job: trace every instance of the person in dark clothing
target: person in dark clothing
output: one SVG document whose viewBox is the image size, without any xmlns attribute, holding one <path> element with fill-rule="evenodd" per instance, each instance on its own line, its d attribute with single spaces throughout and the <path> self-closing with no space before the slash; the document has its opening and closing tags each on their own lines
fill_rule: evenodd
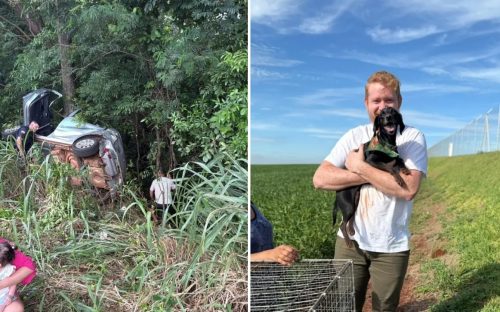
<svg viewBox="0 0 500 312">
<path fill-rule="evenodd" d="M 39 124 L 35 121 L 33 121 L 27 126 L 21 126 L 16 133 L 16 147 L 22 157 L 25 158 L 26 154 L 31 147 L 34 141 L 34 136 L 36 132 L 39 128 Z"/>
<path fill-rule="evenodd" d="M 250 261 L 261 261 L 276 262 L 283 265 L 291 265 L 298 260 L 299 254 L 297 250 L 293 247 L 288 245 L 280 245 L 274 248 L 273 239 L 273 234 L 272 225 L 262 214 L 254 203 L 251 203 L 251 236 L 250 257 Z"/>
</svg>

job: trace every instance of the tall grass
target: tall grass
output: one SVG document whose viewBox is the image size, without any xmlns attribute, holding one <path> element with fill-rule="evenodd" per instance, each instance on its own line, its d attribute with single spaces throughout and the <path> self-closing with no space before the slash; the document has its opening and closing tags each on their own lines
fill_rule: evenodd
<svg viewBox="0 0 500 312">
<path fill-rule="evenodd" d="M 16 242 L 22 251 L 33 257 L 38 266 L 38 275 L 33 283 L 21 290 L 22 297 L 28 311 L 245 311 L 247 306 L 246 260 L 247 238 L 247 170 L 245 161 L 231 159 L 226 155 L 221 155 L 208 164 L 198 163 L 188 164 L 176 171 L 177 189 L 174 199 L 177 212 L 178 228 L 171 228 L 166 221 L 159 225 L 153 223 L 148 202 L 140 196 L 136 186 L 131 184 L 124 187 L 113 201 L 103 203 L 90 187 L 72 187 L 68 182 L 68 176 L 79 174 L 68 166 L 54 163 L 48 158 L 38 157 L 38 161 L 21 168 L 17 168 L 15 152 L 4 142 L 0 142 L 0 235 Z"/>
</svg>

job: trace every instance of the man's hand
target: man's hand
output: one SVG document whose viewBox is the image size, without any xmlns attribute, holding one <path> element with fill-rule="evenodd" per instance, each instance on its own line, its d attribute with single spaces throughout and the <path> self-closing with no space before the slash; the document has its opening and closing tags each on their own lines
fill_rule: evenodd
<svg viewBox="0 0 500 312">
<path fill-rule="evenodd" d="M 346 168 L 350 171 L 354 173 L 359 173 L 360 171 L 360 166 L 364 164 L 365 163 L 364 150 L 364 144 L 362 144 L 359 148 L 358 150 L 351 151 L 347 157 L 345 164 Z"/>
</svg>

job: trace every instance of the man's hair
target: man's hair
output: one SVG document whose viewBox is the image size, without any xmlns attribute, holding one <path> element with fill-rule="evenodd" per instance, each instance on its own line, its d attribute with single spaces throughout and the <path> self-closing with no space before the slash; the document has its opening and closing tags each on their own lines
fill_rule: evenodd
<svg viewBox="0 0 500 312">
<path fill-rule="evenodd" d="M 394 75 L 386 71 L 380 71 L 376 72 L 369 77 L 365 86 L 365 99 L 369 98 L 368 97 L 368 85 L 372 83 L 379 83 L 388 88 L 392 90 L 396 95 L 398 99 L 400 106 L 402 102 L 402 98 L 400 90 L 400 82 L 398 78 Z"/>
<path fill-rule="evenodd" d="M 15 256 L 15 252 L 12 246 L 7 242 L 1 242 L 0 245 L 0 263 L 3 267 L 4 266 L 12 262 L 13 261 Z"/>
</svg>

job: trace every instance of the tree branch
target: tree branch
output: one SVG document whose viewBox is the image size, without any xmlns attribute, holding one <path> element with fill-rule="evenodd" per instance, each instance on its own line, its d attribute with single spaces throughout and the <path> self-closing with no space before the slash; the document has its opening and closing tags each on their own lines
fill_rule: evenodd
<svg viewBox="0 0 500 312">
<path fill-rule="evenodd" d="M 9 24 L 19 31 L 26 40 L 26 41 L 30 41 L 31 39 L 31 37 L 26 33 L 17 25 L 6 18 L 4 16 L 0 15 L 0 19 Z"/>
</svg>

